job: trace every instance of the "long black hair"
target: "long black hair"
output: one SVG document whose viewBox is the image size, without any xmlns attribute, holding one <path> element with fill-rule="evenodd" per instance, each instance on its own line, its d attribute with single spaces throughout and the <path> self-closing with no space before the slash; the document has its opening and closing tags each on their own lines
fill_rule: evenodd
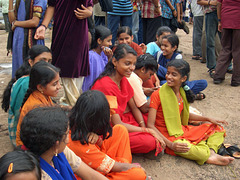
<svg viewBox="0 0 240 180">
<path fill-rule="evenodd" d="M 128 45 L 126 44 L 118 44 L 114 52 L 113 57 L 114 58 L 118 61 L 123 58 L 129 53 L 135 55 L 133 56 L 137 56 L 137 54 L 135 50 Z M 107 64 L 104 69 L 104 70 L 95 81 L 94 81 L 92 86 L 91 87 L 93 86 L 96 81 L 106 76 L 109 76 L 115 73 L 115 71 L 116 71 L 112 62 L 112 58 Z"/>
<path fill-rule="evenodd" d="M 25 151 L 17 150 L 15 151 L 9 152 L 0 158 L 0 179 L 3 180 L 7 179 L 7 178 L 17 174 L 19 173 L 30 172 L 35 172 L 35 173 L 37 180 L 41 180 L 41 170 L 40 165 L 38 159 L 33 153 Z"/>
<path fill-rule="evenodd" d="M 31 68 L 31 67 L 28 61 L 29 59 L 33 61 L 34 63 L 34 59 L 41 54 L 45 52 L 47 52 L 51 53 L 50 49 L 47 47 L 43 45 L 34 45 L 29 51 L 29 55 L 28 57 L 24 59 L 23 63 L 20 67 L 16 72 L 15 75 L 15 77 L 10 80 L 3 93 L 2 100 L 2 109 L 6 112 L 8 111 L 10 103 L 11 90 L 13 85 L 17 80 L 23 76 L 29 75 Z"/>
<path fill-rule="evenodd" d="M 95 33 L 92 38 L 91 50 L 92 49 L 94 49 L 98 47 L 98 42 L 96 41 L 100 38 L 102 41 L 106 38 L 112 34 L 111 31 L 111 30 L 104 26 L 100 25 L 100 26 L 95 27 Z"/>
<path fill-rule="evenodd" d="M 22 105 L 22 107 L 30 95 L 33 91 L 37 90 L 37 85 L 41 85 L 44 87 L 56 77 L 57 73 L 61 72 L 60 71 L 58 68 L 44 61 L 39 61 L 33 66 L 30 72 L 30 76 L 29 87 L 25 95 Z"/>
<path fill-rule="evenodd" d="M 67 136 L 66 132 L 68 128 L 69 122 L 69 120 L 65 112 L 59 107 L 40 107 L 32 110 L 27 113 L 22 122 L 21 127 L 20 137 L 24 145 L 32 152 L 36 155 L 39 156 L 48 150 L 56 144 L 56 141 L 64 141 Z"/>
<path fill-rule="evenodd" d="M 185 77 L 187 77 L 186 81 L 182 83 L 182 86 L 186 94 L 186 97 L 189 103 L 193 103 L 195 99 L 195 95 L 192 91 L 186 84 L 186 82 L 189 78 L 190 71 L 190 67 L 189 63 L 182 59 L 176 59 L 172 60 L 168 62 L 166 67 L 168 68 L 169 67 L 175 67 L 178 72 L 180 73 L 181 77 L 187 76 Z"/>
<path fill-rule="evenodd" d="M 88 134 L 92 132 L 103 136 L 103 140 L 111 136 L 112 134 L 112 129 L 110 125 L 110 110 L 108 102 L 105 96 L 102 92 L 95 90 L 90 90 L 85 92 L 78 98 L 78 99 L 75 105 L 72 109 L 70 117 L 70 121 L 71 137 L 73 141 L 77 141 L 78 140 L 83 144 L 89 143 L 88 140 Z"/>
</svg>

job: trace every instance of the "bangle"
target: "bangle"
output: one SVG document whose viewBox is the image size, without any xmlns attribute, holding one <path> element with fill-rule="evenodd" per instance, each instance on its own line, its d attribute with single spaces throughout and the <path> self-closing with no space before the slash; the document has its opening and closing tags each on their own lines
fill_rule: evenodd
<svg viewBox="0 0 240 180">
<path fill-rule="evenodd" d="M 175 8 L 170 11 L 174 12 L 175 10 Z"/>
<path fill-rule="evenodd" d="M 15 19 L 12 23 L 12 27 L 13 27 L 15 22 L 17 21 Z"/>
<path fill-rule="evenodd" d="M 221 22 L 221 19 L 218 19 L 218 22 Z"/>
<path fill-rule="evenodd" d="M 14 9 L 10 9 L 12 10 L 8 10 L 8 12 L 14 12 Z"/>
<path fill-rule="evenodd" d="M 139 122 L 139 125 L 145 122 L 143 120 Z"/>
<path fill-rule="evenodd" d="M 47 27 L 43 24 L 39 25 L 42 26 L 45 28 L 46 31 Z"/>
</svg>

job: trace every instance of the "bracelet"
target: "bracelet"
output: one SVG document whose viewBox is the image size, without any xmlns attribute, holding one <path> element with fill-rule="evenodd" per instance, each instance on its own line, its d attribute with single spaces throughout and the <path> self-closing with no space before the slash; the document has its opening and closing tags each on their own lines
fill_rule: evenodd
<svg viewBox="0 0 240 180">
<path fill-rule="evenodd" d="M 160 8 L 160 5 L 156 5 L 158 6 L 155 6 L 155 8 Z"/>
<path fill-rule="evenodd" d="M 176 10 L 174 9 L 170 10 L 173 12 Z"/>
<path fill-rule="evenodd" d="M 15 22 L 17 21 L 15 19 L 12 23 L 12 27 L 13 27 Z"/>
<path fill-rule="evenodd" d="M 218 22 L 221 22 L 221 19 L 218 19 Z"/>
<path fill-rule="evenodd" d="M 8 10 L 8 12 L 14 12 L 14 9 L 10 9 L 12 10 Z"/>
<path fill-rule="evenodd" d="M 39 25 L 42 26 L 45 28 L 46 31 L 47 27 L 43 24 Z"/>
<path fill-rule="evenodd" d="M 143 120 L 139 122 L 139 125 L 145 122 Z"/>
</svg>

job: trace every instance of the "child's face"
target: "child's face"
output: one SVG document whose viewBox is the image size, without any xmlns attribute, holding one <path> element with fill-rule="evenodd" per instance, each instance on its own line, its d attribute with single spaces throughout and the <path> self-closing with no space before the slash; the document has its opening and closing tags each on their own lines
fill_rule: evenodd
<svg viewBox="0 0 240 180">
<path fill-rule="evenodd" d="M 125 76 L 126 77 L 130 77 L 131 73 L 134 71 L 137 58 L 137 57 L 130 53 L 129 52 L 126 56 L 118 60 L 118 62 L 114 57 L 113 59 L 113 63 L 116 68 L 116 74 L 117 74 L 123 77 Z"/>
<path fill-rule="evenodd" d="M 165 75 L 167 81 L 167 85 L 173 88 L 180 88 L 183 82 L 186 81 L 187 76 L 186 78 L 186 76 L 182 77 L 180 73 L 179 73 L 175 67 L 171 66 L 170 65 L 167 69 L 166 77 Z"/>
<path fill-rule="evenodd" d="M 121 33 L 118 38 L 119 45 L 120 44 L 126 44 L 130 45 L 131 44 L 133 40 L 133 36 L 128 35 L 130 34 L 125 33 Z"/>
<path fill-rule="evenodd" d="M 101 40 L 100 46 L 103 47 L 101 46 L 107 47 L 112 46 L 112 35 L 109 36 L 102 41 Z"/>
<path fill-rule="evenodd" d="M 25 172 L 17 173 L 6 178 L 6 180 L 38 180 L 35 170 L 33 171 Z"/>
<path fill-rule="evenodd" d="M 60 81 L 60 77 L 58 72 L 55 77 L 51 82 L 46 85 L 46 87 L 42 87 L 42 91 L 45 96 L 56 97 L 58 93 L 61 88 Z"/>
<path fill-rule="evenodd" d="M 162 41 L 161 45 L 161 49 L 163 53 L 163 57 L 164 56 L 168 59 L 170 59 L 172 56 L 177 47 L 176 46 L 172 47 L 172 46 L 168 40 L 164 38 Z"/>
<path fill-rule="evenodd" d="M 45 61 L 46 62 L 51 63 L 52 59 L 52 54 L 49 52 L 44 52 L 34 58 L 34 60 L 29 59 L 29 63 L 31 67 L 32 66 L 41 60 Z"/>
<path fill-rule="evenodd" d="M 160 45 L 162 42 L 162 37 L 168 35 L 172 33 L 169 32 L 164 32 L 159 36 L 157 36 L 157 40 Z"/>
<path fill-rule="evenodd" d="M 150 70 L 146 70 L 144 67 L 142 70 L 142 72 L 143 73 L 139 74 L 141 79 L 142 79 L 143 83 L 144 82 L 150 79 L 153 74 L 154 76 L 154 71 L 153 71 L 149 69 Z"/>
</svg>

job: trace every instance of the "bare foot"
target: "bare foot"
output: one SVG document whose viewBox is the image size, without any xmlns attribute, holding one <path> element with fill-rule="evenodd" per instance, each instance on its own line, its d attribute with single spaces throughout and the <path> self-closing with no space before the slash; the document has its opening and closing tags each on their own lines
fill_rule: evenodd
<svg viewBox="0 0 240 180">
<path fill-rule="evenodd" d="M 211 150 L 210 154 L 211 153 L 209 158 L 206 162 L 206 163 L 211 164 L 220 165 L 224 166 L 230 164 L 234 159 L 233 157 L 221 156 L 215 153 L 214 150 L 211 149 L 210 152 Z"/>
</svg>

